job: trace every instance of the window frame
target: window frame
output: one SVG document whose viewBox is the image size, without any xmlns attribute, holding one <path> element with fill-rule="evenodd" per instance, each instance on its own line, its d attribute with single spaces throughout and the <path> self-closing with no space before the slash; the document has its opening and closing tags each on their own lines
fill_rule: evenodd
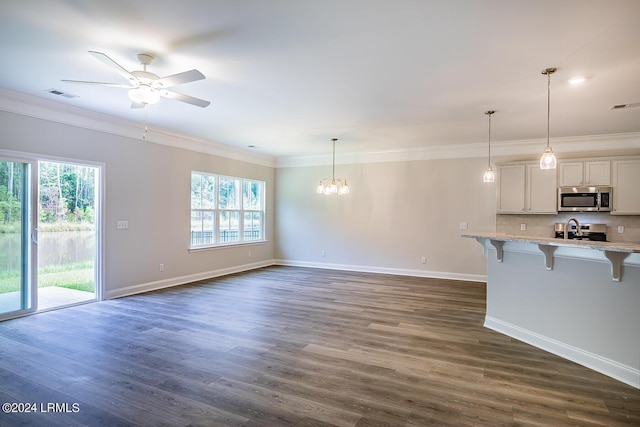
<svg viewBox="0 0 640 427">
<path fill-rule="evenodd" d="M 266 228 L 265 224 L 266 214 L 265 202 L 266 198 L 266 182 L 258 179 L 238 177 L 207 172 L 192 170 L 190 176 L 190 217 L 189 250 L 196 250 L 252 244 L 266 242 Z M 214 179 L 213 200 L 212 207 L 201 207 L 194 208 L 193 187 L 194 175 L 200 176 L 200 183 L 205 175 Z M 193 235 L 194 231 L 193 226 L 194 212 L 200 212 L 203 216 L 206 212 L 213 216 L 213 222 L 212 239 L 206 243 L 200 244 L 194 244 Z M 237 195 L 238 199 L 237 208 L 220 208 L 220 184 L 222 179 L 230 179 L 236 181 L 238 185 Z M 237 226 L 237 240 L 227 241 L 222 241 L 221 230 L 221 217 L 223 212 L 236 213 L 238 217 Z M 260 209 L 245 209 L 244 192 L 245 183 L 258 183 L 258 198 Z M 245 239 L 245 215 L 249 213 L 253 214 L 258 213 L 260 222 L 259 227 L 259 239 Z M 202 196 L 202 189 L 198 192 Z M 205 232 L 202 227 L 200 232 Z"/>
</svg>

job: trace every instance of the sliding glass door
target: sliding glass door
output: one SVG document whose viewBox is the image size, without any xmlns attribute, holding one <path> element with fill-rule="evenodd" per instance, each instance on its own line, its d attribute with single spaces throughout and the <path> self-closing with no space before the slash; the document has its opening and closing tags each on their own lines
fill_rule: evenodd
<svg viewBox="0 0 640 427">
<path fill-rule="evenodd" d="M 21 315 L 35 310 L 35 299 L 33 283 L 34 266 L 36 260 L 34 222 L 33 213 L 32 174 L 35 169 L 32 162 L 0 157 L 0 319 Z"/>
<path fill-rule="evenodd" d="M 0 152 L 0 320 L 16 317 L 33 312 L 52 309 L 101 299 L 102 284 L 101 217 L 101 166 L 26 158 L 14 157 L 14 152 Z"/>
</svg>

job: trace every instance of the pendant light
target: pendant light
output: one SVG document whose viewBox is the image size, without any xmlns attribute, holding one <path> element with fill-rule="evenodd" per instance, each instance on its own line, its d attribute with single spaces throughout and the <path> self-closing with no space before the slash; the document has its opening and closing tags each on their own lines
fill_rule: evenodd
<svg viewBox="0 0 640 427">
<path fill-rule="evenodd" d="M 491 166 L 491 115 L 495 113 L 494 109 L 485 112 L 485 115 L 488 115 L 489 120 L 488 153 L 488 167 L 484 173 L 483 178 L 483 182 L 487 183 L 491 183 L 495 181 L 495 175 L 493 170 Z"/>
<path fill-rule="evenodd" d="M 557 69 L 555 68 L 548 68 L 542 71 L 542 75 L 547 75 L 548 83 L 548 89 L 547 93 L 548 97 L 548 103 L 547 107 L 548 111 L 547 130 L 547 143 L 546 148 L 540 160 L 540 169 L 556 169 L 557 163 L 555 155 L 552 150 L 550 146 L 550 84 L 550 80 L 551 74 L 555 73 Z"/>
<path fill-rule="evenodd" d="M 349 194 L 349 188 L 347 184 L 346 179 L 339 178 L 335 178 L 335 144 L 338 138 L 332 138 L 333 146 L 333 160 L 332 179 L 326 178 L 321 179 L 319 183 L 316 191 L 318 194 L 331 195 L 340 195 L 340 196 Z"/>
</svg>

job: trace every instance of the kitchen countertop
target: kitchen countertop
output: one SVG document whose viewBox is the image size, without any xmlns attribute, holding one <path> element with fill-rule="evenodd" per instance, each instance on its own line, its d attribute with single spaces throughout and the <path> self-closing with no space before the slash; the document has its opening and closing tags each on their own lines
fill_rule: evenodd
<svg viewBox="0 0 640 427">
<path fill-rule="evenodd" d="M 537 237 L 531 236 L 511 235 L 500 233 L 474 233 L 470 232 L 462 235 L 461 237 L 476 238 L 484 238 L 489 240 L 506 242 L 508 241 L 528 243 L 559 247 L 569 247 L 589 249 L 604 251 L 631 253 L 640 253 L 640 244 L 633 243 L 613 242 L 607 242 L 583 240 L 575 240 L 550 237 Z"/>
</svg>

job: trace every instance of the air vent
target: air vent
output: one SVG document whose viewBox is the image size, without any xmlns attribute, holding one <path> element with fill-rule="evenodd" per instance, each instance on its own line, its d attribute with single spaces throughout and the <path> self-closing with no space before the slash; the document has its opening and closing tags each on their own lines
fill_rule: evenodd
<svg viewBox="0 0 640 427">
<path fill-rule="evenodd" d="M 50 90 L 46 90 L 46 92 L 57 96 L 60 96 L 71 99 L 73 98 L 77 98 L 79 96 L 69 93 L 65 92 L 55 89 L 48 89 Z"/>
<path fill-rule="evenodd" d="M 611 107 L 611 110 L 624 109 L 626 109 L 640 107 L 640 101 L 639 103 L 621 104 L 615 105 Z"/>
</svg>

